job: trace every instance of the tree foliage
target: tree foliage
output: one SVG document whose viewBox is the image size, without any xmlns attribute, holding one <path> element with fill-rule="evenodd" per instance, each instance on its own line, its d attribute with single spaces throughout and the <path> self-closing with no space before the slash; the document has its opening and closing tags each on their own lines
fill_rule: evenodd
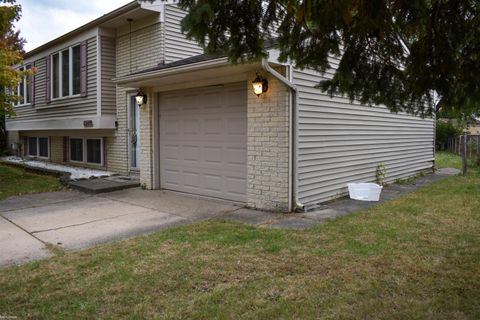
<svg viewBox="0 0 480 320">
<path fill-rule="evenodd" d="M 463 122 L 457 122 L 453 120 L 448 120 L 442 119 L 437 121 L 436 126 L 436 150 L 445 150 L 448 140 L 459 136 L 463 133 L 466 126 Z"/>
<path fill-rule="evenodd" d="M 20 37 L 19 31 L 14 31 L 14 23 L 20 19 L 21 15 L 21 6 L 15 3 L 15 0 L 1 0 L 0 11 L 0 98 L 0 117 L 14 114 L 13 105 L 20 97 L 16 96 L 10 89 L 15 88 L 21 80 L 23 76 L 30 73 L 20 71 L 14 67 L 22 62 L 24 39 Z"/>
<path fill-rule="evenodd" d="M 343 94 L 367 104 L 385 104 L 392 112 L 405 111 L 416 114 L 430 115 L 435 107 L 431 92 L 436 92 L 441 98 L 441 104 L 444 109 L 477 110 L 480 97 L 480 1 L 472 0 L 267 0 L 180 0 L 179 5 L 189 12 L 183 21 L 183 29 L 189 37 L 198 41 L 210 53 L 222 51 L 232 62 L 257 60 L 267 55 L 267 43 L 274 41 L 279 49 L 281 62 L 291 61 L 301 68 L 311 68 L 323 72 L 332 68 L 330 56 L 338 58 L 339 64 L 332 78 L 319 83 L 320 88 L 332 94 Z M 278 35 L 271 31 L 276 30 Z"/>
</svg>

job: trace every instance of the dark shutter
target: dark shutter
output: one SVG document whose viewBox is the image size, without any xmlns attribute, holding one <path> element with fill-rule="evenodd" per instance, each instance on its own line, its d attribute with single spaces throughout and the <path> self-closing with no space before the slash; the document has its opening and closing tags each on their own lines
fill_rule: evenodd
<svg viewBox="0 0 480 320">
<path fill-rule="evenodd" d="M 51 99 L 51 62 L 52 56 L 50 55 L 46 57 L 46 72 L 45 76 L 46 80 L 46 84 L 45 99 L 46 103 L 50 103 Z"/>
<path fill-rule="evenodd" d="M 31 95 L 30 99 L 32 107 L 33 106 L 35 106 L 35 75 L 31 75 L 30 78 L 30 91 Z M 35 68 L 35 62 L 33 62 L 32 67 Z"/>
<path fill-rule="evenodd" d="M 88 74 L 87 65 L 88 64 L 87 57 L 87 43 L 86 41 L 82 41 L 80 45 L 80 93 L 81 97 L 86 97 L 88 93 L 87 90 L 87 78 Z"/>
<path fill-rule="evenodd" d="M 63 160 L 64 162 L 68 162 L 69 157 L 68 156 L 68 152 L 69 138 L 68 136 L 64 136 L 63 139 Z"/>
</svg>

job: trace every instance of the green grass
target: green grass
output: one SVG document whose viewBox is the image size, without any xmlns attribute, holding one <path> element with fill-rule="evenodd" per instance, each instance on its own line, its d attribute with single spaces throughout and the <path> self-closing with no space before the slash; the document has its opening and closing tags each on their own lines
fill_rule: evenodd
<svg viewBox="0 0 480 320">
<path fill-rule="evenodd" d="M 0 164 L 0 201 L 11 196 L 26 194 L 61 190 L 63 188 L 57 177 L 49 175 L 30 172 L 18 167 Z"/>
<path fill-rule="evenodd" d="M 273 230 L 217 220 L 179 227 L 150 235 L 76 252 L 57 251 L 54 258 L 0 271 L 0 314 L 35 319 L 71 319 L 75 318 L 116 319 L 124 318 L 133 319 L 153 318 L 172 319 L 455 319 L 480 319 L 480 196 L 480 174 L 473 172 L 466 176 L 454 176 L 393 201 L 379 205 L 368 210 L 340 218 L 306 231 Z"/>
<path fill-rule="evenodd" d="M 441 151 L 437 151 L 436 154 L 436 166 L 439 168 L 452 168 L 461 169 L 462 165 L 462 161 L 460 157 L 459 156 L 452 153 Z"/>
</svg>

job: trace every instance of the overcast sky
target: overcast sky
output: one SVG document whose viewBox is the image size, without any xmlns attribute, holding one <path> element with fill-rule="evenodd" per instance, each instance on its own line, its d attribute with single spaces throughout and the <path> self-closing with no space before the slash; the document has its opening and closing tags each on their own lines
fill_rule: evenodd
<svg viewBox="0 0 480 320">
<path fill-rule="evenodd" d="M 27 40 L 25 47 L 27 52 L 76 28 L 132 1 L 133 0 L 17 0 L 17 3 L 22 5 L 22 19 L 16 24 L 17 29 L 21 30 L 21 36 Z"/>
</svg>

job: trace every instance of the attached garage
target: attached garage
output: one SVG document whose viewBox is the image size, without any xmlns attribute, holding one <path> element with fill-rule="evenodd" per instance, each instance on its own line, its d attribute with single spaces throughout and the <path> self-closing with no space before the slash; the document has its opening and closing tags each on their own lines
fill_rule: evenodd
<svg viewBox="0 0 480 320">
<path fill-rule="evenodd" d="M 161 188 L 176 191 L 242 202 L 246 202 L 247 158 L 247 92 L 245 83 L 232 84 L 169 92 L 160 94 L 159 102 L 160 184 Z"/>
</svg>

